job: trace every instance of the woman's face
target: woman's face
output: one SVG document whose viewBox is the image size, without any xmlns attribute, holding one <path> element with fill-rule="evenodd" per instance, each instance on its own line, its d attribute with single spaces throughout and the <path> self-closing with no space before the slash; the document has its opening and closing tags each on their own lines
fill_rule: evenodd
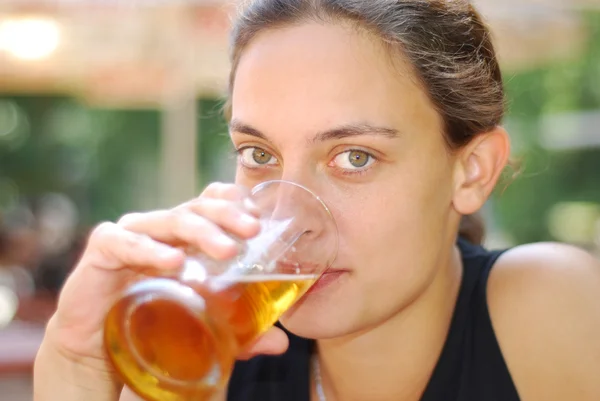
<svg viewBox="0 0 600 401">
<path fill-rule="evenodd" d="M 232 97 L 231 138 L 239 153 L 236 182 L 250 187 L 268 179 L 286 179 L 305 185 L 320 195 L 331 208 L 339 228 L 340 246 L 333 272 L 318 290 L 307 295 L 282 321 L 287 328 L 299 335 L 316 338 L 335 337 L 367 329 L 379 324 L 399 312 L 425 290 L 440 266 L 456 231 L 457 216 L 452 207 L 454 158 L 448 152 L 442 133 L 441 119 L 405 61 L 393 61 L 380 43 L 368 34 L 340 25 L 308 24 L 264 32 L 258 35 L 244 51 L 237 69 Z"/>
</svg>

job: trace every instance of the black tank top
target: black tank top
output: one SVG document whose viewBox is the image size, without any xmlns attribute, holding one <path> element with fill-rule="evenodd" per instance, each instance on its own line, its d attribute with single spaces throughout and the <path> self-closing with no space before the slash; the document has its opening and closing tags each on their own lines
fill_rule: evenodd
<svg viewBox="0 0 600 401">
<path fill-rule="evenodd" d="M 436 366 L 420 401 L 519 401 L 519 397 L 498 344 L 490 319 L 486 298 L 486 288 L 490 270 L 503 251 L 490 252 L 479 246 L 475 246 L 460 238 L 458 244 L 462 255 L 464 270 L 462 281 L 447 339 Z M 236 364 L 229 386 L 228 401 L 310 401 L 310 390 L 309 386 L 310 360 L 314 342 L 289 334 L 290 344 L 288 351 L 281 356 L 261 356 Z"/>
</svg>

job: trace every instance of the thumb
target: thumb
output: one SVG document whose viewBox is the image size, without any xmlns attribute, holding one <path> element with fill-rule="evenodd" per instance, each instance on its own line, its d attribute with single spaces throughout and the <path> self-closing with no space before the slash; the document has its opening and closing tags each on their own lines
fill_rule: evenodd
<svg viewBox="0 0 600 401">
<path fill-rule="evenodd" d="M 278 355 L 284 353 L 287 349 L 289 345 L 289 340 L 284 331 L 277 327 L 272 327 L 247 348 L 242 353 L 237 359 L 245 360 L 249 359 L 260 354 L 271 355 Z"/>
</svg>

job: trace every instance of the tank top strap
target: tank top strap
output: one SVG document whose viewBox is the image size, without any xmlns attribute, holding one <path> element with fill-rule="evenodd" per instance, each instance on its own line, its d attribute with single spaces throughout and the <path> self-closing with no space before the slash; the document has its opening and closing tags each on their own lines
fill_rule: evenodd
<svg viewBox="0 0 600 401">
<path fill-rule="evenodd" d="M 506 250 L 489 251 L 480 246 L 474 245 L 459 237 L 458 245 L 461 252 L 463 264 L 463 277 L 452 320 L 444 347 L 421 401 L 485 401 L 489 400 L 518 401 L 519 397 L 509 372 L 500 348 L 492 325 L 487 302 L 487 286 L 489 275 L 496 261 Z"/>
</svg>

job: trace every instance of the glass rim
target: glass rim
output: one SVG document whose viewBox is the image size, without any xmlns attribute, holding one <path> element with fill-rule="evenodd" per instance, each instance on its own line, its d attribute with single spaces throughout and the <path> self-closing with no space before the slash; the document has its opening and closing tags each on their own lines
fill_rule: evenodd
<svg viewBox="0 0 600 401">
<path fill-rule="evenodd" d="M 277 179 L 273 180 L 267 180 L 255 185 L 251 190 L 251 198 L 258 192 L 269 185 L 276 184 L 288 184 L 303 190 L 311 195 L 322 207 L 325 211 L 331 223 L 332 223 L 335 237 L 335 254 L 328 266 L 323 271 L 321 274 L 329 269 L 334 263 L 338 256 L 339 248 L 339 231 L 337 223 L 329 207 L 321 197 L 312 190 L 303 185 L 296 182 L 282 179 Z"/>
</svg>

